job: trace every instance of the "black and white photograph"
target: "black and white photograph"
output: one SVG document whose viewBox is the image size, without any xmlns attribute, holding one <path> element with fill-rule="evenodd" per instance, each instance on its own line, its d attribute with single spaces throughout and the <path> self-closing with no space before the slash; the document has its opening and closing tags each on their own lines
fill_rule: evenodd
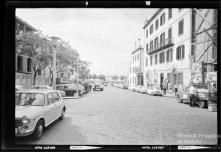
<svg viewBox="0 0 221 152">
<path fill-rule="evenodd" d="M 153 8 L 145 8 L 15 8 L 15 15 L 15 114 L 15 145 L 73 145 L 73 150 L 75 144 L 89 149 L 98 148 L 102 145 L 173 145 L 203 147 L 209 145 L 217 145 L 220 137 L 218 133 L 218 117 L 217 113 L 219 109 L 217 97 L 218 79 L 218 41 L 218 8 Z M 89 0 L 85 5 L 91 5 Z"/>
</svg>

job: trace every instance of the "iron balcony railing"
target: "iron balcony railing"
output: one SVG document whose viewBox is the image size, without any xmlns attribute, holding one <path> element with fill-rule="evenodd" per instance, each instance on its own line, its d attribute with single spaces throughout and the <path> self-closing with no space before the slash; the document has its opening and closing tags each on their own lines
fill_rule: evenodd
<svg viewBox="0 0 221 152">
<path fill-rule="evenodd" d="M 162 50 L 173 45 L 174 45 L 174 43 L 173 38 L 170 38 L 166 39 L 163 41 L 154 45 L 153 46 L 153 47 L 146 48 L 149 49 L 147 50 L 148 54 L 153 54 L 154 53 Z"/>
</svg>

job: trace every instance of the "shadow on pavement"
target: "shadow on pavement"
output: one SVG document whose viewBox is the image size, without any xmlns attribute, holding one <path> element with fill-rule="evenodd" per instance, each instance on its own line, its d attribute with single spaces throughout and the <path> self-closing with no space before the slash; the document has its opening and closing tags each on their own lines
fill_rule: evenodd
<svg viewBox="0 0 221 152">
<path fill-rule="evenodd" d="M 77 144 L 81 142 L 87 143 L 87 140 L 82 136 L 80 132 L 80 128 L 72 124 L 72 118 L 66 116 L 64 120 L 57 120 L 44 129 L 44 132 L 41 138 L 37 140 L 33 139 L 32 136 L 20 137 L 16 137 L 15 140 L 15 144 L 18 145 L 33 145 L 38 144 L 47 145 L 51 144 L 52 145 L 63 145 L 68 144 L 66 145 L 73 144 Z"/>
</svg>

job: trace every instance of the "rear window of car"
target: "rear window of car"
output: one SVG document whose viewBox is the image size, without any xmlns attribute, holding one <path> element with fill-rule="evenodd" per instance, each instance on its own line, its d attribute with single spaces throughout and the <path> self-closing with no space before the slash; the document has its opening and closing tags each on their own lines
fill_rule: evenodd
<svg viewBox="0 0 221 152">
<path fill-rule="evenodd" d="M 48 105 L 55 103 L 54 102 L 54 101 L 52 93 L 48 93 L 47 96 L 48 101 Z"/>
<path fill-rule="evenodd" d="M 16 93 L 15 96 L 15 104 L 18 106 L 43 106 L 44 104 L 45 97 L 44 94 L 38 93 Z"/>
<path fill-rule="evenodd" d="M 53 92 L 52 95 L 53 93 L 53 97 L 55 102 L 59 102 L 61 99 L 57 92 Z"/>
<path fill-rule="evenodd" d="M 56 89 L 60 90 L 58 89 L 63 89 L 65 87 L 63 86 L 56 86 Z"/>
</svg>

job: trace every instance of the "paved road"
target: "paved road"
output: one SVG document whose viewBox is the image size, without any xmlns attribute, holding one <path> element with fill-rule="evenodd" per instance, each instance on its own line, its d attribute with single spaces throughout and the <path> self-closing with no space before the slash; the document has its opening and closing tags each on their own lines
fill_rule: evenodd
<svg viewBox="0 0 221 152">
<path fill-rule="evenodd" d="M 16 138 L 17 143 L 28 144 L 57 144 L 68 145 L 72 144 L 77 145 L 132 145 L 171 144 L 187 144 L 185 145 L 194 144 L 216 144 L 217 141 L 215 136 L 217 132 L 217 112 L 210 112 L 206 109 L 196 108 L 192 108 L 185 104 L 178 103 L 175 98 L 152 96 L 147 95 L 111 87 L 106 87 L 103 92 L 93 92 L 78 99 L 67 99 L 67 108 L 68 108 L 65 119 L 61 121 L 57 121 L 48 127 L 40 140 L 35 141 L 30 138 Z"/>
</svg>

